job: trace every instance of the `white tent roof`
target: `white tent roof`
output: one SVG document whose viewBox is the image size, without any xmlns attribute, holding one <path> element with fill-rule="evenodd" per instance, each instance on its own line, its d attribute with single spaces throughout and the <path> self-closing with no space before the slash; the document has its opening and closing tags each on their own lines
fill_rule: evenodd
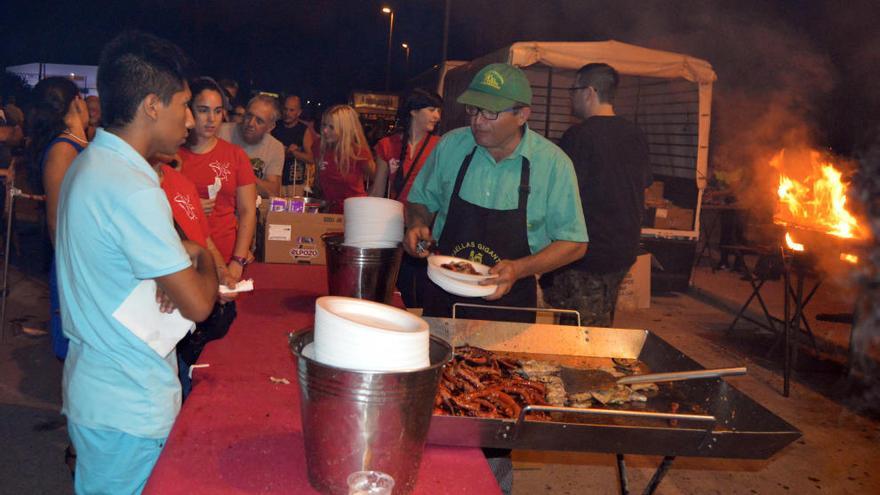
<svg viewBox="0 0 880 495">
<path fill-rule="evenodd" d="M 577 69 L 588 63 L 606 63 L 612 66 L 621 74 L 667 78 L 680 77 L 690 81 L 700 83 L 713 82 L 717 79 L 715 72 L 707 61 L 683 54 L 651 49 L 610 40 L 599 42 L 517 42 L 501 50 L 509 53 L 509 57 L 504 57 L 513 65 L 524 67 L 539 63 L 558 68 Z"/>
<path fill-rule="evenodd" d="M 615 68 L 620 74 L 635 77 L 650 77 L 664 79 L 683 79 L 697 85 L 699 94 L 698 100 L 696 157 L 693 161 L 693 176 L 696 182 L 698 192 L 693 229 L 683 231 L 667 229 L 643 229 L 643 233 L 660 237 L 665 237 L 697 239 L 699 235 L 699 223 L 701 196 L 706 185 L 712 93 L 713 84 L 717 77 L 709 62 L 689 55 L 651 49 L 612 40 L 596 42 L 516 42 L 470 62 L 466 65 L 450 71 L 446 81 L 447 88 L 445 97 L 453 99 L 465 89 L 475 73 L 489 63 L 498 62 L 508 63 L 525 69 L 527 74 L 532 66 L 540 65 L 561 70 L 558 72 L 575 71 L 588 63 L 605 63 Z M 444 117 L 452 112 L 444 112 Z"/>
</svg>

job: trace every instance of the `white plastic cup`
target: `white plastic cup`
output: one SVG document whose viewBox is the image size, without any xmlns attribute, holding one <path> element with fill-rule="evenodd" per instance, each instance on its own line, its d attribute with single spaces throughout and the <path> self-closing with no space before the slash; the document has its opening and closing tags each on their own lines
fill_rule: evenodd
<svg viewBox="0 0 880 495">
<path fill-rule="evenodd" d="M 394 478 L 385 473 L 377 471 L 361 471 L 350 474 L 347 480 L 349 487 L 349 495 L 392 495 L 393 488 L 395 483 Z"/>
</svg>

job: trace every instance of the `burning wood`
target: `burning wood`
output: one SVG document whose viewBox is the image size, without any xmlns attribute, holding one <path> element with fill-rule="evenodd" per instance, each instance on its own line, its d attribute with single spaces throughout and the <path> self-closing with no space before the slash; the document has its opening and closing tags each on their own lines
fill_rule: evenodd
<svg viewBox="0 0 880 495">
<path fill-rule="evenodd" d="M 785 237 L 786 244 L 791 250 L 796 251 L 803 252 L 805 249 L 803 244 L 795 242 L 792 238 L 790 233 L 786 232 Z"/>
<path fill-rule="evenodd" d="M 860 258 L 856 255 L 848 253 L 841 253 L 839 259 L 846 262 L 853 264 L 858 264 Z"/>
<path fill-rule="evenodd" d="M 820 152 L 813 150 L 803 153 L 806 163 L 786 158 L 784 148 L 770 160 L 770 166 L 779 172 L 779 181 L 777 191 L 779 202 L 774 222 L 784 225 L 792 225 L 807 229 L 819 231 L 839 238 L 863 240 L 868 237 L 867 231 L 847 208 L 847 184 L 842 180 L 843 174 L 833 163 Z M 792 250 L 804 251 L 804 244 L 796 243 L 787 232 L 785 241 Z M 787 171 L 791 169 L 798 169 L 798 178 Z"/>
</svg>

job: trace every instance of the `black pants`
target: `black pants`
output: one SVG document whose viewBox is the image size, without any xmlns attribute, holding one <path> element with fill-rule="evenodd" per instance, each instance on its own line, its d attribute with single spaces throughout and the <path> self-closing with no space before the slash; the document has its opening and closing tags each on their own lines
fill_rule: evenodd
<svg viewBox="0 0 880 495">
<path fill-rule="evenodd" d="M 426 271 L 427 259 L 415 258 L 404 253 L 402 257 L 397 282 L 397 287 L 401 294 L 404 304 L 408 308 L 420 308 L 424 307 L 423 299 L 424 295 L 424 284 L 429 282 L 424 276 L 420 276 L 421 273 Z"/>
<path fill-rule="evenodd" d="M 177 345 L 178 356 L 188 366 L 195 364 L 200 354 L 208 342 L 222 338 L 226 335 L 237 314 L 235 302 L 234 301 L 223 304 L 216 303 L 212 312 L 207 319 L 196 325 L 196 329 L 191 333 L 187 334 Z"/>
</svg>

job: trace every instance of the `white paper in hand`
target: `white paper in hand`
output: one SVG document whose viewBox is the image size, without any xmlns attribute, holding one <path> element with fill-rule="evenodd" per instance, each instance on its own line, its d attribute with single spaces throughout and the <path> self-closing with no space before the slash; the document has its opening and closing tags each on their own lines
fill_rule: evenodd
<svg viewBox="0 0 880 495">
<path fill-rule="evenodd" d="M 156 300 L 157 285 L 154 279 L 141 281 L 112 315 L 136 336 L 147 344 L 164 359 L 171 352 L 179 341 L 195 326 L 194 322 L 184 318 L 176 308 L 172 313 L 161 313 L 159 304 Z"/>
<path fill-rule="evenodd" d="M 220 177 L 215 177 L 214 183 L 208 186 L 208 195 L 211 200 L 215 199 L 221 188 L 222 184 Z"/>
<path fill-rule="evenodd" d="M 242 280 L 239 280 L 235 287 L 231 288 L 225 285 L 221 284 L 219 287 L 219 291 L 221 294 L 225 294 L 245 292 L 249 292 L 254 290 L 253 279 L 246 279 Z"/>
</svg>

